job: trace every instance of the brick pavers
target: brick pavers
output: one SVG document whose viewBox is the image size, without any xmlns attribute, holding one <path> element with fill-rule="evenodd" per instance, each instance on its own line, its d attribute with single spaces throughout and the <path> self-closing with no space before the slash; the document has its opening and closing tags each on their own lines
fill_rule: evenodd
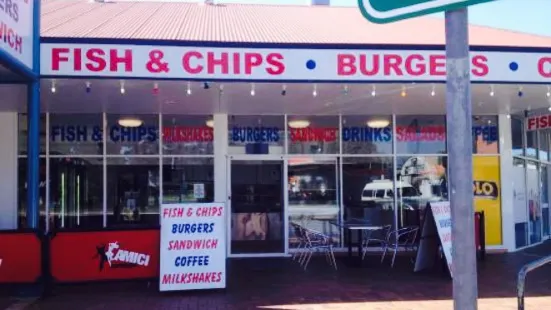
<svg viewBox="0 0 551 310">
<path fill-rule="evenodd" d="M 304 271 L 289 259 L 230 259 L 228 270 L 228 289 L 221 291 L 203 291 L 160 294 L 157 290 L 156 282 L 111 283 L 59 286 L 54 289 L 53 294 L 28 308 L 33 309 L 174 309 L 237 309 L 268 309 L 325 310 L 334 309 L 407 310 L 411 309 L 434 310 L 452 309 L 451 295 L 452 291 L 451 281 L 438 269 L 421 273 L 413 273 L 409 258 L 400 256 L 394 269 L 378 263 L 378 256 L 367 257 L 366 266 L 362 268 L 346 267 L 344 258 L 338 260 L 339 270 L 335 271 L 327 266 L 323 258 L 315 259 L 308 270 Z M 479 265 L 479 310 L 516 309 L 516 273 L 523 264 L 551 252 L 551 243 L 519 253 L 488 256 L 487 260 Z M 528 276 L 526 309 L 551 309 L 551 266 L 547 266 Z"/>
</svg>

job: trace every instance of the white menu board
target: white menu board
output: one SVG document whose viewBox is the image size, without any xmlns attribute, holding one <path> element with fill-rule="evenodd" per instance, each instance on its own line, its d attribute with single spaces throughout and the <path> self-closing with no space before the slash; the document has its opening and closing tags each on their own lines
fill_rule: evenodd
<svg viewBox="0 0 551 310">
<path fill-rule="evenodd" d="M 161 206 L 160 274 L 159 291 L 193 290 L 202 289 L 217 289 L 226 287 L 226 244 L 225 207 L 224 203 L 198 203 L 194 204 L 165 204 Z"/>
<path fill-rule="evenodd" d="M 443 202 L 431 202 L 430 205 L 432 213 L 440 239 L 442 248 L 445 256 L 450 273 L 453 278 L 452 259 L 452 228 L 451 215 L 450 204 L 448 200 Z"/>
</svg>

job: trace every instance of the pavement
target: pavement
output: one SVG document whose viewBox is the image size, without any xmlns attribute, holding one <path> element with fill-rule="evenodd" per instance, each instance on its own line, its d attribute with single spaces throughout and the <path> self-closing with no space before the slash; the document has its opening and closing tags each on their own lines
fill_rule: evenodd
<svg viewBox="0 0 551 310">
<path fill-rule="evenodd" d="M 80 284 L 68 286 L 59 285 L 54 287 L 51 295 L 17 309 L 77 309 L 81 310 L 104 309 L 183 309 L 244 310 L 248 309 L 311 310 L 363 309 L 376 310 L 440 310 L 453 309 L 452 298 L 452 281 L 439 267 L 420 273 L 414 273 L 410 257 L 398 257 L 394 268 L 390 268 L 389 263 L 379 264 L 379 256 L 367 256 L 363 267 L 351 267 L 344 256 L 337 259 L 339 270 L 330 269 L 324 258 L 316 258 L 305 272 L 291 258 L 277 259 L 230 259 L 228 265 L 227 289 L 214 291 L 193 291 L 169 293 L 159 293 L 157 282 L 140 281 Z M 485 261 L 478 264 L 479 310 L 498 310 L 517 309 L 516 290 L 516 274 L 523 264 L 551 254 L 551 241 L 537 247 L 510 254 L 488 255 Z M 551 264 L 528 275 L 527 287 L 526 310 L 551 309 Z M 0 309 L 5 305 L 0 297 Z"/>
</svg>

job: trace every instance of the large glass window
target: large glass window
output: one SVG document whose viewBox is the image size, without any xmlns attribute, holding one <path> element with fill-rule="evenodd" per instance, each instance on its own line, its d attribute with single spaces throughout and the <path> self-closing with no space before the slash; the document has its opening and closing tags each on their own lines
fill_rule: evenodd
<svg viewBox="0 0 551 310">
<path fill-rule="evenodd" d="M 27 227 L 27 181 L 27 158 L 19 158 L 18 163 L 18 227 L 23 228 Z M 39 228 L 44 230 L 46 226 L 46 162 L 45 158 L 40 158 L 39 167 L 40 165 L 39 182 Z"/>
<path fill-rule="evenodd" d="M 338 116 L 322 116 L 308 117 L 288 116 L 289 144 L 289 154 L 335 154 L 339 153 L 339 120 Z"/>
<path fill-rule="evenodd" d="M 285 139 L 284 130 L 284 116 L 230 116 L 228 122 L 229 140 L 229 148 L 228 152 L 231 154 L 284 154 L 284 148 Z"/>
<path fill-rule="evenodd" d="M 138 224 L 159 225 L 159 158 L 128 157 L 118 158 L 107 158 L 107 226 L 115 226 L 129 224 Z"/>
<path fill-rule="evenodd" d="M 360 218 L 368 221 L 372 224 L 378 226 L 390 225 L 395 227 L 395 211 L 394 194 L 395 190 L 393 176 L 394 172 L 393 167 L 393 157 L 380 157 L 358 158 L 354 157 L 352 158 L 344 158 L 342 167 L 343 187 L 343 196 L 344 216 L 346 219 L 355 218 Z"/>
<path fill-rule="evenodd" d="M 163 203 L 209 202 L 214 202 L 214 177 L 213 179 L 214 170 L 213 159 L 209 158 L 191 158 L 163 157 L 163 180 L 162 185 L 163 187 L 162 196 Z"/>
<path fill-rule="evenodd" d="M 396 145 L 398 154 L 446 154 L 446 128 L 444 116 L 396 116 Z"/>
<path fill-rule="evenodd" d="M 526 246 L 528 243 L 528 223 L 527 200 L 526 170 L 525 165 L 525 160 L 517 158 L 514 158 L 513 163 L 513 176 L 512 180 L 513 184 L 513 199 L 515 226 L 515 235 L 516 247 L 519 248 Z"/>
<path fill-rule="evenodd" d="M 321 232 L 332 237 L 333 241 L 338 243 L 340 239 L 340 234 L 339 230 L 329 222 L 339 219 L 340 214 L 340 210 L 338 202 L 338 194 L 337 161 L 334 159 L 314 159 L 310 157 L 297 157 L 288 159 L 288 195 L 289 203 L 288 208 L 290 223 L 290 247 L 292 248 L 297 239 L 292 225 L 298 225 Z"/>
<path fill-rule="evenodd" d="M 49 204 L 50 229 L 63 228 L 99 228 L 103 226 L 103 161 L 101 157 L 97 158 L 85 157 L 86 158 L 70 157 L 52 157 L 50 161 L 50 206 Z"/>
<path fill-rule="evenodd" d="M 524 154 L 523 149 L 523 123 L 522 119 L 518 117 L 512 116 L 511 119 L 511 123 L 512 145 L 512 152 L 514 156 L 521 156 Z"/>
<path fill-rule="evenodd" d="M 205 116 L 162 115 L 162 119 L 163 155 L 175 154 L 186 155 L 209 154 L 213 154 L 213 128 L 212 118 Z"/>
<path fill-rule="evenodd" d="M 473 119 L 472 131 L 473 143 L 473 154 L 499 154 L 499 141 L 498 120 L 497 116 L 474 116 Z"/>
<path fill-rule="evenodd" d="M 539 159 L 543 161 L 549 161 L 550 159 L 551 135 L 551 131 L 550 129 L 546 129 L 544 130 L 540 130 L 539 133 L 540 137 L 539 138 Z"/>
<path fill-rule="evenodd" d="M 27 114 L 18 114 L 18 151 L 20 155 L 27 155 L 27 141 L 28 136 L 27 129 Z M 42 155 L 46 153 L 46 138 L 47 140 L 46 131 L 46 114 L 41 114 L 40 119 L 41 128 L 40 131 L 40 154 Z"/>
<path fill-rule="evenodd" d="M 535 158 L 537 158 L 538 154 L 538 152 L 537 131 L 526 131 L 526 151 L 525 156 Z"/>
<path fill-rule="evenodd" d="M 410 214 L 416 214 L 414 218 L 409 218 L 402 224 L 409 225 L 415 225 L 419 226 L 427 203 L 434 201 L 448 200 L 447 168 L 447 157 L 443 156 L 414 156 L 410 157 L 397 157 L 397 169 L 396 173 L 397 191 L 397 204 L 401 206 L 400 210 L 409 210 Z M 401 223 L 401 215 L 399 215 Z"/>
<path fill-rule="evenodd" d="M 527 190 L 529 221 L 529 240 L 530 244 L 541 242 L 542 230 L 541 205 L 540 194 L 540 180 L 538 170 L 538 164 L 534 162 L 528 161 L 527 164 L 526 184 Z"/>
<path fill-rule="evenodd" d="M 540 177 L 541 177 L 541 198 L 542 216 L 542 220 L 543 236 L 550 236 L 550 214 L 549 209 L 550 199 L 551 175 L 549 172 L 549 165 L 542 165 Z"/>
<path fill-rule="evenodd" d="M 102 114 L 50 114 L 49 119 L 49 149 L 50 155 L 103 155 L 103 153 Z"/>
<path fill-rule="evenodd" d="M 372 116 L 342 116 L 342 145 L 344 154 L 392 154 L 392 127 L 391 116 L 374 117 Z"/>
<path fill-rule="evenodd" d="M 159 115 L 148 115 L 130 116 L 124 115 L 108 114 L 106 127 L 107 155 L 150 155 L 159 154 L 159 134 L 158 130 L 159 122 Z"/>
</svg>

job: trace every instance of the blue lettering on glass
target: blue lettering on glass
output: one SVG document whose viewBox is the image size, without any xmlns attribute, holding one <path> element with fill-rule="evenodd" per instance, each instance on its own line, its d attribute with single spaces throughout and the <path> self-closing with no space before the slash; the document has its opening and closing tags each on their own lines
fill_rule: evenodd
<svg viewBox="0 0 551 310">
<path fill-rule="evenodd" d="M 263 143 L 278 142 L 280 138 L 279 131 L 278 127 L 233 127 L 231 130 L 231 139 L 233 142 L 250 143 Z"/>
<path fill-rule="evenodd" d="M 344 127 L 342 130 L 342 138 L 343 142 L 390 142 L 392 139 L 392 131 L 391 127 L 378 128 L 362 127 Z"/>
<path fill-rule="evenodd" d="M 480 136 L 481 136 L 483 141 L 486 142 L 497 142 L 498 140 L 498 130 L 497 126 L 473 126 L 472 131 L 473 139 L 475 140 Z"/>
<path fill-rule="evenodd" d="M 70 125 L 68 126 L 52 126 L 50 131 L 50 138 L 52 142 L 66 142 L 87 141 L 88 137 L 88 131 L 86 126 L 76 125 Z"/>
<path fill-rule="evenodd" d="M 93 126 L 90 131 L 87 126 L 81 125 L 72 125 L 62 126 L 54 125 L 50 127 L 50 140 L 53 142 L 86 142 L 88 141 L 99 142 L 103 140 L 103 134 L 100 126 Z M 157 127 L 148 127 L 142 126 L 133 128 L 129 128 L 117 126 L 112 126 L 109 131 L 109 139 L 113 142 L 137 142 L 145 140 L 149 142 L 153 142 L 157 140 Z"/>
</svg>

